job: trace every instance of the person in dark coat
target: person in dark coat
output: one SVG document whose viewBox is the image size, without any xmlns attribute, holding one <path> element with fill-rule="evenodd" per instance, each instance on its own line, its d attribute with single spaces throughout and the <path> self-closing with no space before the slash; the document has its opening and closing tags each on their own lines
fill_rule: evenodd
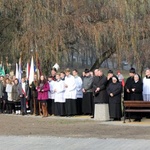
<svg viewBox="0 0 150 150">
<path fill-rule="evenodd" d="M 143 92 L 143 84 L 141 80 L 139 75 L 137 74 L 135 74 L 134 77 L 134 81 L 132 85 L 131 86 L 131 90 L 130 88 L 131 94 L 131 99 L 137 101 L 139 100 L 140 101 L 144 100 L 143 99 L 142 90 Z M 139 113 L 132 113 L 131 116 L 132 119 L 133 117 L 134 121 L 139 121 L 140 122 L 142 118 L 141 114 Z"/>
<path fill-rule="evenodd" d="M 98 69 L 95 69 L 94 73 L 95 75 L 93 81 L 93 86 L 94 98 L 94 102 L 95 104 L 102 103 L 108 103 L 108 101 L 106 89 L 107 79 L 105 75 L 103 74 L 102 70 Z"/>
<path fill-rule="evenodd" d="M 109 84 L 107 88 L 107 92 L 109 96 L 109 107 L 110 119 L 113 120 L 121 120 L 122 115 L 121 104 L 121 100 L 122 86 L 117 77 L 115 76 L 113 76 L 112 79 L 112 83 Z"/>
<path fill-rule="evenodd" d="M 137 74 L 135 74 L 134 77 L 134 81 L 132 85 L 131 86 L 131 90 L 130 88 L 131 94 L 131 99 L 133 100 L 137 100 L 135 101 L 139 100 L 143 100 L 142 92 L 143 90 L 143 84 L 141 80 L 139 75 Z"/>
<path fill-rule="evenodd" d="M 21 108 L 20 107 L 20 98 L 21 100 L 20 95 L 20 91 L 19 93 L 20 89 L 19 91 L 20 87 L 19 80 L 16 78 L 15 77 L 14 83 L 12 87 L 12 97 L 13 105 L 14 113 L 17 113 L 18 110 L 19 112 Z"/>
<path fill-rule="evenodd" d="M 4 108 L 2 108 L 3 104 L 3 88 L 4 90 L 3 83 L 3 77 L 1 75 L 0 80 L 0 113 L 4 112 L 3 111 L 2 109 Z"/>
<path fill-rule="evenodd" d="M 134 81 L 135 69 L 133 68 L 131 68 L 129 72 L 129 76 L 126 81 L 124 88 L 124 99 L 125 101 L 129 100 L 133 100 L 131 98 L 131 90 L 130 92 L 131 88 L 131 87 Z"/>
<path fill-rule="evenodd" d="M 2 78 L 3 86 L 3 92 L 2 101 L 3 99 L 2 105 L 3 103 L 2 108 L 2 113 L 6 113 L 6 108 L 7 102 L 7 98 L 6 85 L 6 78 L 2 77 L 3 79 Z"/>
<path fill-rule="evenodd" d="M 112 70 L 109 70 L 107 76 L 107 87 L 111 82 L 112 84 L 112 79 L 113 75 L 114 75 Z"/>
<path fill-rule="evenodd" d="M 25 77 L 22 77 L 21 82 L 19 85 L 19 91 L 21 102 L 21 109 L 22 115 L 26 115 L 27 113 L 27 108 L 26 104 L 28 103 L 26 103 L 29 97 L 29 84 L 25 82 Z"/>
<path fill-rule="evenodd" d="M 33 106 L 33 110 L 32 110 L 34 115 L 37 115 L 35 116 L 39 115 L 39 105 L 37 97 L 38 97 L 38 93 L 36 88 L 38 85 L 38 79 L 37 74 L 34 74 L 34 80 L 31 84 L 30 86 L 31 90 L 33 104 L 32 108 Z"/>
<path fill-rule="evenodd" d="M 82 113 L 86 115 L 93 115 L 94 104 L 93 101 L 93 92 L 92 90 L 93 78 L 90 74 L 90 70 L 89 69 L 85 69 L 85 77 L 83 79 L 83 84 L 82 89 L 83 93 L 82 108 Z"/>
</svg>

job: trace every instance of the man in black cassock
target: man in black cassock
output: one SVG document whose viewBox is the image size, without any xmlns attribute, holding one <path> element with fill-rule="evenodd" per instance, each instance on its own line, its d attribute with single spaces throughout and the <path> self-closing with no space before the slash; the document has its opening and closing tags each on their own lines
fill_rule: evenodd
<svg viewBox="0 0 150 150">
<path fill-rule="evenodd" d="M 105 104 L 103 103 L 107 104 L 108 102 L 108 98 L 106 90 L 107 81 L 107 77 L 103 74 L 102 70 L 98 69 L 95 69 L 94 73 L 95 75 L 93 81 L 93 85 L 94 101 L 94 105 L 97 104 Z"/>
<path fill-rule="evenodd" d="M 131 90 L 132 85 L 134 82 L 135 69 L 133 68 L 131 68 L 129 72 L 129 76 L 126 81 L 124 88 L 124 100 L 126 101 L 127 100 L 131 100 L 131 93 L 130 88 Z"/>
<path fill-rule="evenodd" d="M 95 69 L 94 73 L 95 75 L 93 81 L 93 87 L 94 97 L 94 101 L 95 105 L 97 103 L 108 103 L 107 93 L 106 91 L 107 77 L 103 74 L 102 70 L 98 69 Z"/>
</svg>

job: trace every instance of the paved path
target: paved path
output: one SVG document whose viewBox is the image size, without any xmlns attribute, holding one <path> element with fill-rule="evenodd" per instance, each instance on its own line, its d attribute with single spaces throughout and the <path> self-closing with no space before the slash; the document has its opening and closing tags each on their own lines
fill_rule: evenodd
<svg viewBox="0 0 150 150">
<path fill-rule="evenodd" d="M 120 139 L 107 139 L 87 138 L 65 138 L 59 137 L 35 136 L 0 136 L 0 150 L 128 150 L 126 149 L 133 150 L 148 150 L 150 147 L 150 140 L 144 140 Z"/>
</svg>

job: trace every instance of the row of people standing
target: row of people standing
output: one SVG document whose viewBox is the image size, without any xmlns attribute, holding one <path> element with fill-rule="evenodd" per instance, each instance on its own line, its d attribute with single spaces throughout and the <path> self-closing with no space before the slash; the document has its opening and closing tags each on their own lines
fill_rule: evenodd
<svg viewBox="0 0 150 150">
<path fill-rule="evenodd" d="M 86 106 L 86 111 L 86 112 L 90 110 L 91 110 L 92 115 L 93 115 L 92 118 L 94 117 L 94 112 L 95 104 L 108 104 L 109 106 L 109 108 L 110 118 L 114 120 L 120 120 L 122 116 L 121 105 L 121 100 L 122 86 L 117 77 L 113 73 L 113 71 L 109 70 L 108 72 L 108 76 L 106 77 L 101 69 L 95 69 L 94 71 L 94 75 L 95 76 L 91 77 L 89 69 L 85 70 L 85 76 L 83 79 L 83 103 L 84 103 L 89 100 L 92 104 L 91 105 L 91 109 L 89 108 L 87 108 L 88 105 L 83 105 Z"/>
<path fill-rule="evenodd" d="M 126 81 L 124 89 L 124 100 L 137 100 L 150 101 L 150 69 L 146 69 L 145 74 L 145 76 L 142 81 L 141 77 L 137 74 L 136 73 L 136 72 L 134 68 L 131 68 L 129 74 L 129 76 Z"/>
<path fill-rule="evenodd" d="M 133 100 L 138 101 L 150 101 L 150 69 L 146 69 L 145 74 L 145 76 L 142 81 L 141 77 L 137 74 L 136 73 L 136 72 L 134 68 L 131 68 L 129 73 L 129 77 L 127 78 L 124 90 L 124 100 L 127 101 L 131 101 L 129 100 L 135 101 Z M 142 117 L 143 116 L 148 116 L 149 118 L 149 114 L 147 114 L 141 115 L 143 114 L 137 113 L 133 113 L 132 116 L 132 118 L 136 119 L 133 121 L 141 121 Z"/>
<path fill-rule="evenodd" d="M 86 114 L 94 116 L 94 105 L 98 103 L 108 103 L 109 99 L 109 94 L 107 94 L 107 86 L 111 83 L 111 79 L 108 80 L 100 69 L 96 69 L 94 72 L 94 77 L 89 70 L 85 68 L 85 74 L 82 78 L 78 76 L 78 71 L 73 69 L 73 77 L 71 74 L 70 70 L 66 68 L 65 72 L 57 73 L 56 75 L 56 70 L 52 68 L 51 76 L 48 77 L 48 80 L 42 75 L 38 81 L 37 79 L 37 75 L 34 76 L 34 80 L 30 86 L 27 79 L 23 76 L 22 79 L 20 83 L 19 83 L 18 79 L 10 80 L 7 77 L 6 91 L 7 95 L 9 110 L 10 114 L 13 110 L 15 113 L 16 109 L 15 106 L 21 101 L 21 112 L 24 116 L 27 112 L 27 105 L 29 108 L 28 100 L 30 103 L 30 107 L 32 113 L 33 111 L 35 115 L 43 114 L 44 117 L 48 116 L 48 114 L 53 115 L 68 116 Z M 120 117 L 115 118 L 121 118 Z"/>
<path fill-rule="evenodd" d="M 43 113 L 46 109 L 46 117 L 47 115 L 48 114 L 53 115 L 51 114 L 62 116 L 82 115 L 83 114 L 88 115 L 92 115 L 93 118 L 94 116 L 94 105 L 98 103 L 106 103 L 106 105 L 109 101 L 109 96 L 114 97 L 115 100 L 115 92 L 112 96 L 113 91 L 111 88 L 109 89 L 111 93 L 108 94 L 107 88 L 110 83 L 112 83 L 111 78 L 107 79 L 107 78 L 100 69 L 95 69 L 94 74 L 94 76 L 92 76 L 90 70 L 85 68 L 84 75 L 82 78 L 78 76 L 78 72 L 77 70 L 73 70 L 72 74 L 74 75 L 72 77 L 70 69 L 66 69 L 65 72 L 57 73 L 55 71 L 55 74 L 48 77 L 48 81 L 46 82 L 46 80 L 42 77 L 39 82 L 37 86 L 35 81 L 32 83 L 31 88 L 34 93 L 37 92 L 37 94 L 32 94 L 38 96 L 34 98 L 38 100 L 42 106 L 42 111 Z M 116 78 L 117 84 L 120 85 L 120 91 L 119 95 L 122 91 L 122 87 L 116 76 L 113 77 Z M 121 118 L 121 113 L 119 110 L 120 114 L 116 117 L 116 112 L 114 112 L 114 118 L 119 119 Z M 49 84 L 49 90 L 48 88 L 44 89 L 44 85 L 48 87 L 47 83 Z M 120 106 L 119 108 L 121 108 L 121 99 L 120 97 L 120 101 L 118 102 Z M 43 96 L 46 91 L 47 94 L 48 92 L 47 97 Z M 44 79 L 45 80 L 44 84 L 43 86 L 43 84 Z M 38 108 L 36 105 L 35 109 Z M 41 109 L 36 109 L 40 110 L 41 113 Z M 121 97 L 120 95 L 118 96 Z"/>
<path fill-rule="evenodd" d="M 19 101 L 21 101 L 21 111 L 23 115 L 26 114 L 28 104 L 27 103 L 30 99 L 30 108 L 32 113 L 33 111 L 36 115 L 43 114 L 44 117 L 48 116 L 48 114 L 53 115 L 68 116 L 86 114 L 92 115 L 94 118 L 94 105 L 100 103 L 98 104 L 104 103 L 109 104 L 109 110 L 111 119 L 120 120 L 122 115 L 121 106 L 122 80 L 118 80 L 118 77 L 113 74 L 113 71 L 109 70 L 107 77 L 102 73 L 104 72 L 100 69 L 95 69 L 93 77 L 89 69 L 85 69 L 84 74 L 82 78 L 78 76 L 78 71 L 73 69 L 72 76 L 69 69 L 66 69 L 65 72 L 57 73 L 56 75 L 56 69 L 52 69 L 51 74 L 48 78 L 48 80 L 42 75 L 40 79 L 41 80 L 37 80 L 37 76 L 35 74 L 35 79 L 30 86 L 28 82 L 23 76 L 21 83 L 20 84 L 17 78 L 12 81 L 7 78 L 6 83 L 0 84 L 1 93 L 0 98 L 3 103 L 2 107 L 5 107 L 5 99 L 8 99 L 9 103 L 8 104 L 10 112 L 15 109 L 14 105 Z M 131 67 L 130 72 L 130 77 L 127 79 L 124 90 L 124 99 L 127 100 L 133 99 L 131 100 L 142 100 L 143 97 L 142 92 L 147 91 L 145 87 L 149 80 L 150 76 L 149 70 L 146 70 L 146 76 L 142 82 L 139 75 L 135 74 L 135 69 Z M 149 99 L 150 94 L 148 92 L 144 94 L 146 98 Z M 147 84 L 148 87 L 150 84 Z"/>
<path fill-rule="evenodd" d="M 42 75 L 37 86 L 35 83 L 36 81 L 33 82 L 31 86 L 32 91 L 38 94 L 34 94 L 32 95 L 37 95 L 37 97 L 35 96 L 32 98 L 41 103 L 36 103 L 37 104 L 34 108 L 37 110 L 36 112 L 38 115 L 38 111 L 43 113 L 43 116 L 48 116 L 48 114 L 52 115 L 53 114 L 57 116 L 70 116 L 80 114 L 82 113 L 81 109 L 81 105 L 82 101 L 81 100 L 83 96 L 82 91 L 82 80 L 78 75 L 77 69 L 73 71 L 74 77 L 71 74 L 70 70 L 68 69 L 65 70 L 65 74 L 64 72 L 58 73 L 57 74 L 55 69 L 54 68 L 55 74 L 53 75 L 51 74 L 48 78 L 48 80 L 45 79 Z M 38 104 L 40 105 L 38 106 L 42 105 L 42 109 L 37 107 Z"/>
<path fill-rule="evenodd" d="M 23 77 L 22 80 L 22 84 L 20 84 L 19 83 L 18 79 L 16 79 L 12 80 L 8 78 L 4 78 L 2 75 L 0 78 L 0 100 L 1 98 L 0 103 L 0 112 L 3 113 L 12 113 L 12 111 L 16 112 L 16 108 L 15 105 L 17 105 L 17 104 L 20 100 L 21 98 L 21 106 L 22 110 L 23 108 L 24 103 L 23 103 L 25 100 L 23 102 L 24 96 L 23 90 L 26 90 L 25 81 Z M 26 97 L 28 95 L 27 93 Z M 25 112 L 25 110 L 22 111 Z M 22 85 L 22 88 L 21 86 Z"/>
</svg>

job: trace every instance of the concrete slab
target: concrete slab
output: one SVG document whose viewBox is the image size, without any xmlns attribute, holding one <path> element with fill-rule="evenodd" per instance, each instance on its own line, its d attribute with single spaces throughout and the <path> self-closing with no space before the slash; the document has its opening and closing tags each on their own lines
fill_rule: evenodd
<svg viewBox="0 0 150 150">
<path fill-rule="evenodd" d="M 141 140 L 127 139 L 107 139 L 87 138 L 71 138 L 57 137 L 37 136 L 0 136 L 0 150 L 84 150 L 100 150 L 98 149 L 107 150 L 124 150 L 128 149 L 133 150 L 144 150 L 149 149 L 150 145 L 150 140 L 145 140 L 139 139 Z"/>
</svg>

